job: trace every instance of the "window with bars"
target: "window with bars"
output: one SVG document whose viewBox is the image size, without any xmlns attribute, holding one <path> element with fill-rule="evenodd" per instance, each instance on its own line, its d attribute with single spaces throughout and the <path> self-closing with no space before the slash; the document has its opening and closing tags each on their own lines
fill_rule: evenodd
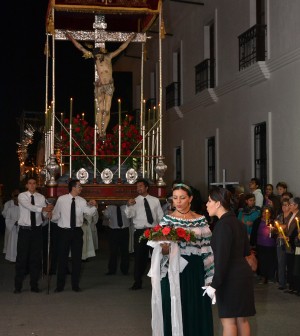
<svg viewBox="0 0 300 336">
<path fill-rule="evenodd" d="M 259 124 L 255 125 L 254 130 L 254 157 L 255 173 L 255 177 L 259 179 L 261 182 L 262 189 L 267 183 L 267 141 L 266 126 L 266 122 L 264 122 Z"/>
<path fill-rule="evenodd" d="M 214 70 L 215 72 L 214 60 L 212 59 L 206 59 L 195 67 L 195 89 L 196 93 L 203 91 L 204 89 L 213 88 L 214 88 L 215 84 L 215 77 Z"/>
<path fill-rule="evenodd" d="M 166 110 L 176 106 L 180 106 L 180 82 L 174 82 L 172 83 L 166 87 Z"/>
<path fill-rule="evenodd" d="M 183 180 L 182 179 L 182 158 L 181 147 L 177 147 L 175 151 L 175 166 L 176 174 L 175 179 L 179 181 Z"/>
<path fill-rule="evenodd" d="M 208 187 L 210 187 L 210 184 L 216 182 L 215 176 L 216 168 L 216 164 L 215 149 L 216 151 L 215 144 L 215 137 L 211 137 L 207 139 L 207 161 L 208 183 Z"/>
<path fill-rule="evenodd" d="M 239 41 L 239 69 L 240 71 L 248 67 L 257 62 L 261 61 L 265 61 L 266 55 L 266 32 L 267 26 L 265 25 L 256 24 L 238 37 Z"/>
</svg>

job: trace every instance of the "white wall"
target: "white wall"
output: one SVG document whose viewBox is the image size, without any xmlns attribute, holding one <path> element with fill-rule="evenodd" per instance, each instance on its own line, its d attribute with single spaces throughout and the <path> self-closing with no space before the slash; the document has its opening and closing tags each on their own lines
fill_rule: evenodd
<svg viewBox="0 0 300 336">
<path fill-rule="evenodd" d="M 173 109 L 164 112 L 164 151 L 168 168 L 166 179 L 169 183 L 173 178 L 173 150 L 184 138 L 185 148 L 185 178 L 187 182 L 198 188 L 205 194 L 207 189 L 205 178 L 205 138 L 216 135 L 216 129 L 219 129 L 220 154 L 219 159 L 219 174 L 222 178 L 222 168 L 227 169 L 227 180 L 238 181 L 247 187 L 249 180 L 253 175 L 252 149 L 253 151 L 252 135 L 253 125 L 264 121 L 268 122 L 268 116 L 271 112 L 271 120 L 272 138 L 268 151 L 272 150 L 272 162 L 269 162 L 273 180 L 267 181 L 275 184 L 280 180 L 286 181 L 291 191 L 300 196 L 300 180 L 298 179 L 297 168 L 300 164 L 299 152 L 300 110 L 300 86 L 299 25 L 300 1 L 291 0 L 287 3 L 277 0 L 270 1 L 270 32 L 271 58 L 265 64 L 271 78 L 255 81 L 254 85 L 246 82 L 248 78 L 242 78 L 242 74 L 238 72 L 238 35 L 250 28 L 250 4 L 246 1 L 209 1 L 204 7 L 186 5 L 184 13 L 180 18 L 176 16 L 175 5 L 167 2 L 169 11 L 168 16 L 170 21 L 174 14 L 173 37 L 168 37 L 164 42 L 164 86 L 172 82 L 170 61 L 172 53 L 182 39 L 184 51 L 183 60 L 184 103 L 180 108 L 184 116 L 180 119 Z M 203 27 L 214 15 L 217 8 L 218 16 L 218 56 L 219 82 L 216 90 L 218 101 L 205 107 L 200 95 L 195 95 L 194 74 L 194 66 L 203 60 L 203 51 L 201 47 Z"/>
</svg>

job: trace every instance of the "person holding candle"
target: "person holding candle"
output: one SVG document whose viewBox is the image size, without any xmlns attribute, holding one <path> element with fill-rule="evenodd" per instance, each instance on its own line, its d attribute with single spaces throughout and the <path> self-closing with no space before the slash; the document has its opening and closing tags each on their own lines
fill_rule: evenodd
<svg viewBox="0 0 300 336">
<path fill-rule="evenodd" d="M 281 202 L 279 198 L 275 195 L 270 195 L 268 199 L 268 207 L 272 208 L 274 216 L 275 219 L 281 212 Z"/>
<path fill-rule="evenodd" d="M 277 227 L 279 232 L 276 242 L 278 270 L 278 281 L 279 285 L 278 289 L 281 290 L 285 289 L 287 280 L 286 277 L 286 250 L 287 244 L 284 238 L 284 231 L 290 219 L 291 215 L 289 204 L 289 199 L 284 198 L 281 205 L 282 211 L 276 218 Z"/>
<path fill-rule="evenodd" d="M 295 294 L 296 292 L 294 275 L 295 249 L 295 239 L 297 235 L 297 222 L 300 217 L 300 197 L 294 197 L 289 200 L 289 209 L 292 214 L 286 226 L 285 233 L 289 241 L 290 247 L 286 249 L 287 274 L 287 281 L 290 287 L 284 292 L 286 293 Z"/>
<path fill-rule="evenodd" d="M 110 112 L 112 99 L 114 91 L 114 84 L 112 74 L 112 59 L 118 55 L 124 50 L 126 49 L 129 44 L 134 38 L 136 35 L 135 33 L 131 34 L 127 40 L 116 50 L 112 52 L 108 52 L 105 48 L 94 48 L 93 51 L 90 51 L 85 48 L 73 38 L 71 34 L 67 31 L 66 36 L 75 46 L 78 49 L 82 52 L 84 58 L 93 58 L 95 62 L 96 69 L 98 76 L 98 78 L 95 83 L 95 89 L 96 117 L 96 121 L 100 137 L 104 138 L 106 134 L 106 130 L 109 123 L 110 117 Z"/>
<path fill-rule="evenodd" d="M 205 292 L 210 296 L 216 295 L 219 314 L 223 328 L 223 335 L 238 336 L 250 336 L 250 326 L 247 317 L 255 315 L 254 293 L 253 286 L 253 276 L 252 271 L 245 258 L 250 254 L 250 248 L 246 228 L 236 217 L 234 213 L 230 211 L 231 203 L 231 193 L 224 188 L 214 187 L 209 192 L 209 197 L 206 205 L 209 216 L 217 216 L 218 220 L 213 231 L 211 243 L 214 255 L 215 271 L 211 285 L 206 288 Z"/>
<path fill-rule="evenodd" d="M 256 247 L 256 249 L 258 260 L 258 265 L 259 273 L 261 277 L 261 283 L 266 285 L 269 281 L 274 283 L 276 264 L 276 241 L 273 235 L 274 229 L 273 223 L 274 217 L 274 213 L 272 208 L 264 206 L 262 210 L 262 217 L 254 221 L 251 235 L 250 240 L 251 245 Z"/>
</svg>

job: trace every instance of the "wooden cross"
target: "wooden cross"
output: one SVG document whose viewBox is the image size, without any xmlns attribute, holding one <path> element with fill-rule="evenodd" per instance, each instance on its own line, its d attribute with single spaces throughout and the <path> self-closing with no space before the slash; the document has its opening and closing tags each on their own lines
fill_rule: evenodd
<svg viewBox="0 0 300 336">
<path fill-rule="evenodd" d="M 240 183 L 238 182 L 226 182 L 226 171 L 227 170 L 223 169 L 223 177 L 222 182 L 218 182 L 210 183 L 210 185 L 214 185 L 219 186 L 217 185 L 222 185 L 223 188 L 226 188 L 227 185 L 237 185 Z"/>
</svg>

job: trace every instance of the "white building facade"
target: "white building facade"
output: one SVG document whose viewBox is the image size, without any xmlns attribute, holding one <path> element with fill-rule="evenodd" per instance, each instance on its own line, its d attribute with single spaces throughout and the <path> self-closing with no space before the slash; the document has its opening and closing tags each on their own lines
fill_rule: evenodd
<svg viewBox="0 0 300 336">
<path fill-rule="evenodd" d="M 285 181 L 296 196 L 300 194 L 300 180 L 298 176 L 300 140 L 300 2 L 296 0 L 283 1 L 275 0 L 204 0 L 202 5 L 199 1 L 174 1 L 168 0 L 163 2 L 163 16 L 167 35 L 163 41 L 162 67 L 163 71 L 163 151 L 168 169 L 164 179 L 169 184 L 177 177 L 201 191 L 202 195 L 206 195 L 210 183 L 222 180 L 222 171 L 226 168 L 226 179 L 232 181 L 237 181 L 247 189 L 249 180 L 253 177 L 259 177 L 264 184 Z M 148 61 L 144 63 L 145 95 L 153 98 L 154 93 L 157 102 L 159 83 L 157 41 L 155 36 L 147 45 Z"/>
<path fill-rule="evenodd" d="M 162 144 L 164 161 L 168 167 L 163 180 L 169 185 L 176 179 L 180 179 L 200 190 L 204 198 L 211 183 L 220 182 L 225 168 L 227 181 L 237 181 L 247 189 L 248 182 L 253 177 L 261 178 L 263 184 L 285 181 L 294 195 L 300 195 L 300 181 L 297 173 L 299 164 L 300 98 L 300 0 L 281 1 L 277 0 L 162 0 L 162 15 L 167 36 L 162 41 L 162 78 L 160 82 L 159 41 L 159 20 L 147 32 L 148 40 L 145 46 L 144 62 L 141 61 L 141 43 L 130 43 L 123 54 L 123 62 L 114 61 L 113 68 L 115 72 L 128 72 L 132 74 L 134 108 L 137 112 L 142 108 L 141 91 L 144 99 L 157 107 L 159 102 L 162 108 L 163 139 Z M 160 83 L 162 83 L 163 99 L 160 103 L 159 93 Z"/>
</svg>

